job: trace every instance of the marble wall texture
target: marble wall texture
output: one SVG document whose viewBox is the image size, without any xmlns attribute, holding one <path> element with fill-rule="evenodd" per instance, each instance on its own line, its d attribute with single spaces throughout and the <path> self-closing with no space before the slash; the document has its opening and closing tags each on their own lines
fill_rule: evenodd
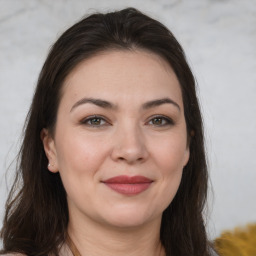
<svg viewBox="0 0 256 256">
<path fill-rule="evenodd" d="M 245 224 L 249 222 L 256 222 L 256 68 L 256 0 L 116 0 L 12 0 L 0 0 L 0 219 L 3 215 L 7 186 L 10 182 L 15 164 L 11 168 L 6 176 L 6 170 L 17 152 L 20 141 L 22 126 L 30 104 L 37 77 L 50 46 L 63 31 L 84 15 L 96 11 L 106 11 L 131 6 L 138 8 L 162 22 L 171 29 L 183 46 L 196 77 L 199 85 L 198 95 L 201 103 L 206 131 L 206 140 L 210 171 L 211 187 L 209 202 L 208 230 L 211 237 L 217 236 L 222 230 Z"/>
</svg>

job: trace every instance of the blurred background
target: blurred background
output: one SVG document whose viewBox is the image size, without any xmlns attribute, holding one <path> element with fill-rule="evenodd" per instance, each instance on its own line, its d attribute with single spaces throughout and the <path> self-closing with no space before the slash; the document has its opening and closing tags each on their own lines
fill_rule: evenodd
<svg viewBox="0 0 256 256">
<path fill-rule="evenodd" d="M 206 143 L 209 162 L 211 185 L 206 217 L 208 224 L 208 233 L 211 238 L 215 238 L 224 230 L 247 224 L 256 222 L 256 0 L 120 0 L 0 0 L 0 224 L 3 217 L 4 205 L 12 179 L 15 167 L 15 163 L 10 167 L 7 175 L 7 170 L 18 151 L 24 121 L 32 98 L 38 75 L 50 47 L 61 34 L 65 30 L 83 16 L 98 11 L 105 12 L 132 6 L 142 11 L 165 24 L 175 35 L 185 50 L 189 62 L 198 82 L 198 93 L 204 118 Z"/>
</svg>

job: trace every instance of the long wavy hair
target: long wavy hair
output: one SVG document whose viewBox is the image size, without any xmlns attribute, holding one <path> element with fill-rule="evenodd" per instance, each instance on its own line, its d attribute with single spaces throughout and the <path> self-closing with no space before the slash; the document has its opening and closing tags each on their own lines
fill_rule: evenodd
<svg viewBox="0 0 256 256">
<path fill-rule="evenodd" d="M 190 151 L 190 159 L 184 170 L 180 186 L 174 199 L 163 213 L 161 227 L 160 238 L 167 256 L 195 255 L 206 256 L 210 255 L 203 214 L 207 193 L 208 176 L 204 145 L 202 120 L 195 87 L 195 80 L 187 62 L 182 48 L 173 35 L 164 25 L 133 8 L 129 8 L 119 11 L 111 12 L 106 14 L 96 13 L 84 18 L 63 33 L 52 47 L 41 71 L 33 99 L 25 124 L 23 141 L 18 158 L 18 166 L 15 181 L 8 197 L 1 236 L 3 240 L 3 248 L 1 253 L 18 252 L 28 255 L 58 255 L 58 249 L 66 239 L 69 216 L 65 190 L 59 174 L 48 171 L 47 166 L 48 161 L 39 135 L 44 127 L 53 133 L 64 80 L 71 71 L 82 61 L 102 52 L 115 49 L 129 51 L 140 49 L 149 51 L 160 56 L 168 62 L 174 71 L 179 81 L 182 93 Z"/>
</svg>

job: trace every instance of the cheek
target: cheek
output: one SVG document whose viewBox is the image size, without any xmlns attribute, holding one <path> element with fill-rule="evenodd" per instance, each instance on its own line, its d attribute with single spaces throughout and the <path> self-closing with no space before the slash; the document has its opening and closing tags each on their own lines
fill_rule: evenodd
<svg viewBox="0 0 256 256">
<path fill-rule="evenodd" d="M 60 175 L 65 189 L 67 193 L 69 202 L 71 202 L 78 206 L 83 204 L 84 197 L 89 203 L 91 197 L 94 193 L 96 188 L 97 180 L 99 173 L 100 167 L 105 158 L 107 149 L 105 145 L 98 139 L 91 136 L 85 136 L 78 132 L 73 132 L 71 133 L 61 134 L 58 141 L 57 148 L 57 155 Z M 68 136 L 68 134 L 72 134 L 72 136 Z"/>
<path fill-rule="evenodd" d="M 158 207 L 162 209 L 162 211 L 166 209 L 171 202 L 175 196 L 180 184 L 182 176 L 184 164 L 184 160 L 187 156 L 188 152 L 186 146 L 186 138 L 179 137 L 174 136 L 161 142 L 161 147 L 159 144 L 158 150 L 155 150 L 155 157 L 154 159 L 160 175 L 160 181 L 158 199 L 159 199 L 158 203 Z"/>
<path fill-rule="evenodd" d="M 186 139 L 184 135 L 184 138 L 180 136 L 172 136 L 171 138 L 167 138 L 160 143 L 162 144 L 158 144 L 158 147 L 155 147 L 155 160 L 157 163 L 157 165 L 161 166 L 161 170 L 163 171 L 163 175 L 171 175 L 177 171 L 178 172 L 183 169 L 184 166 L 188 157 L 188 151 L 186 143 Z"/>
<path fill-rule="evenodd" d="M 181 178 L 183 171 L 183 163 L 182 165 L 184 151 L 177 152 L 176 150 L 169 149 L 169 151 L 162 151 L 161 158 L 159 155 L 158 164 L 159 168 L 160 166 L 161 172 L 161 176 L 163 184 L 162 189 L 163 187 L 163 191 L 164 195 L 167 191 L 167 195 L 170 195 L 171 199 L 174 196 L 179 186 L 181 179 Z"/>
<path fill-rule="evenodd" d="M 98 138 L 94 136 L 86 136 L 77 132 L 68 133 L 61 136 L 64 139 L 60 139 L 57 145 L 57 154 L 59 169 L 60 173 L 63 175 L 64 173 L 71 176 L 71 175 L 79 178 L 81 176 L 93 176 L 104 159 L 107 153 L 107 149 L 105 144 Z M 72 134 L 72 136 L 68 136 L 68 134 Z"/>
</svg>

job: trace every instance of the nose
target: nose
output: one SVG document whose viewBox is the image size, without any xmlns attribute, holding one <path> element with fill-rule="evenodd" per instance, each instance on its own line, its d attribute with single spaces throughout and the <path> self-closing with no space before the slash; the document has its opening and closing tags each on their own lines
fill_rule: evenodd
<svg viewBox="0 0 256 256">
<path fill-rule="evenodd" d="M 122 161 L 127 163 L 128 164 L 142 163 L 143 162 L 147 159 L 149 154 L 147 148 L 144 134 L 143 133 L 140 129 L 139 127 L 130 127 L 122 128 L 120 127 L 116 132 L 113 138 L 113 149 L 111 155 L 112 159 L 115 161 Z"/>
</svg>

